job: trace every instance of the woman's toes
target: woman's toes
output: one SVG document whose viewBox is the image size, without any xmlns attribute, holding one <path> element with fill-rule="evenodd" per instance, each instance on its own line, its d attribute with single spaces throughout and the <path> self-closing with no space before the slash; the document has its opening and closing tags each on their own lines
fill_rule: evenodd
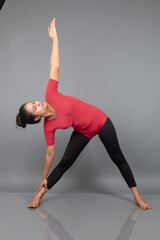
<svg viewBox="0 0 160 240">
<path fill-rule="evenodd" d="M 143 209 L 151 209 L 151 206 L 148 204 L 146 202 Z"/>
<path fill-rule="evenodd" d="M 36 208 L 37 206 L 33 204 L 28 205 L 29 208 Z"/>
<path fill-rule="evenodd" d="M 31 202 L 29 205 L 28 203 L 28 207 L 32 207 L 32 206 Z"/>
<path fill-rule="evenodd" d="M 134 198 L 134 203 L 139 205 L 141 209 L 146 210 L 147 209 L 151 209 L 152 207 L 146 202 L 142 199 L 138 199 Z"/>
<path fill-rule="evenodd" d="M 147 203 L 145 201 L 144 207 L 145 205 L 145 209 L 151 209 L 151 206 Z"/>
<path fill-rule="evenodd" d="M 34 198 L 32 202 L 29 204 L 28 203 L 28 207 L 35 208 L 39 206 L 39 205 L 42 201 L 42 199 L 40 199 Z"/>
<path fill-rule="evenodd" d="M 147 207 L 149 209 L 153 208 L 151 206 L 151 205 L 148 204 Z"/>
<path fill-rule="evenodd" d="M 34 207 L 34 204 L 31 203 L 27 206 L 30 208 Z"/>
</svg>

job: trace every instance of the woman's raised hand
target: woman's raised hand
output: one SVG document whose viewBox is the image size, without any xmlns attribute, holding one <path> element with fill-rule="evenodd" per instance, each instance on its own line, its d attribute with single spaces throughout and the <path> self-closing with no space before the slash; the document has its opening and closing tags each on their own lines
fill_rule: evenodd
<svg viewBox="0 0 160 240">
<path fill-rule="evenodd" d="M 49 37 L 53 39 L 53 38 L 57 37 L 57 33 L 55 23 L 55 18 L 53 18 L 53 20 L 51 22 L 50 27 L 48 27 L 48 29 Z"/>
</svg>

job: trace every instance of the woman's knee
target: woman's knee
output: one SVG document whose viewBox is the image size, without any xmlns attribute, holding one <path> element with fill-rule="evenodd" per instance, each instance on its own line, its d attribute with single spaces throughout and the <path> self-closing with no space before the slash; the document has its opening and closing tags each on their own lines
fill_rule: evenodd
<svg viewBox="0 0 160 240">
<path fill-rule="evenodd" d="M 63 169 L 67 169 L 71 166 L 73 162 L 70 158 L 66 157 L 63 157 L 59 164 L 58 165 L 59 168 Z"/>
<path fill-rule="evenodd" d="M 122 164 L 126 163 L 126 159 L 124 158 L 123 154 L 119 153 L 114 153 L 114 157 L 113 155 L 112 159 L 117 166 L 124 165 Z"/>
</svg>

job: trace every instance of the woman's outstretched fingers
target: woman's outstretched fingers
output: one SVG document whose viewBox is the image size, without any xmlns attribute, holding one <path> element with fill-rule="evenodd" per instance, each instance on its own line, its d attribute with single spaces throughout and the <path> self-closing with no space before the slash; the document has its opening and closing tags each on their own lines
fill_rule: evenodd
<svg viewBox="0 0 160 240">
<path fill-rule="evenodd" d="M 53 18 L 52 22 L 55 22 L 55 19 L 57 18 Z"/>
<path fill-rule="evenodd" d="M 51 23 L 50 26 L 56 25 L 55 24 L 55 18 L 54 18 Z"/>
</svg>

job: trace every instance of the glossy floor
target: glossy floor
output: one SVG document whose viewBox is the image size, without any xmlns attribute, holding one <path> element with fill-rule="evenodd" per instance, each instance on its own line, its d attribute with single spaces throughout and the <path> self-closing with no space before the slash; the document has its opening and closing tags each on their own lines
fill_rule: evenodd
<svg viewBox="0 0 160 240">
<path fill-rule="evenodd" d="M 153 207 L 151 210 L 143 210 L 133 203 L 133 195 L 115 195 L 91 194 L 58 194 L 48 193 L 44 196 L 42 205 L 35 209 L 29 209 L 27 206 L 29 202 L 33 199 L 34 195 L 29 193 L 0 193 L 0 231 L 1 239 L 6 240 L 17 240 L 21 239 L 26 240 L 58 240 L 56 239 L 63 240 L 114 240 L 151 240 L 149 239 L 159 240 L 160 232 L 160 196 L 140 196 Z"/>
</svg>

